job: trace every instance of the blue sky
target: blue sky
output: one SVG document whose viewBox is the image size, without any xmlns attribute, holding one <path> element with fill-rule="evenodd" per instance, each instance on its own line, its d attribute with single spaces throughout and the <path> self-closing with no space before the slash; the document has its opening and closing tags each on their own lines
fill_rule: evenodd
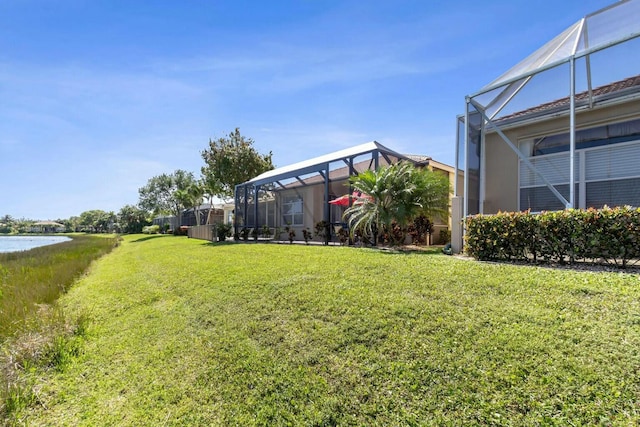
<svg viewBox="0 0 640 427">
<path fill-rule="evenodd" d="M 154 176 L 181 168 L 198 174 L 203 163 L 200 153 L 210 140 L 226 135 L 238 126 L 263 154 L 271 150 L 277 167 L 374 140 L 403 153 L 428 155 L 441 162 L 454 165 L 455 116 L 464 111 L 464 96 L 479 90 L 584 15 L 612 3 L 604 0 L 406 1 L 343 1 L 321 0 L 260 1 L 16 0 L 0 0 L 0 215 L 9 214 L 16 218 L 47 219 L 68 218 L 90 209 L 115 210 L 138 201 L 138 189 Z"/>
</svg>

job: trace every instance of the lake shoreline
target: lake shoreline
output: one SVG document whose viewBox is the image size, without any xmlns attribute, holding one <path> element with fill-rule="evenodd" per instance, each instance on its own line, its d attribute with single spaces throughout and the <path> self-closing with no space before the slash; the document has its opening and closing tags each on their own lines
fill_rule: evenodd
<svg viewBox="0 0 640 427">
<path fill-rule="evenodd" d="M 15 235 L 0 235 L 0 253 L 10 253 L 27 251 L 39 247 L 51 245 L 69 241 L 72 240 L 69 236 L 38 234 L 17 234 Z"/>
</svg>

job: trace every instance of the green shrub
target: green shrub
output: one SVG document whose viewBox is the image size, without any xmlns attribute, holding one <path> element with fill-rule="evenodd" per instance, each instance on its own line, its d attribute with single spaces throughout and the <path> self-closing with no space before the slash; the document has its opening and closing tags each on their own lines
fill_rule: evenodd
<svg viewBox="0 0 640 427">
<path fill-rule="evenodd" d="M 640 210 L 629 207 L 610 208 L 581 210 L 571 209 L 562 211 L 546 212 L 534 215 L 527 212 L 501 213 L 486 216 L 480 215 L 469 217 L 466 221 L 465 251 L 470 255 L 480 260 L 499 260 L 538 261 L 565 263 L 573 263 L 577 261 L 601 262 L 626 267 L 629 261 L 640 257 Z"/>
<path fill-rule="evenodd" d="M 433 224 L 425 215 L 420 215 L 413 220 L 412 224 L 410 224 L 408 228 L 408 232 L 412 239 L 412 243 L 418 245 L 427 243 L 428 236 L 433 232 Z"/>
<path fill-rule="evenodd" d="M 401 226 L 397 222 L 393 221 L 390 226 L 383 225 L 382 229 L 378 236 L 379 241 L 383 244 L 390 245 L 403 245 L 405 238 L 405 232 Z"/>
<path fill-rule="evenodd" d="M 547 212 L 537 216 L 539 226 L 538 230 L 540 247 L 538 248 L 539 254 L 545 261 L 556 261 L 560 263 L 571 262 L 575 261 L 574 250 L 574 243 L 578 242 L 579 227 L 576 227 L 576 212 L 572 210 Z"/>
<path fill-rule="evenodd" d="M 294 229 L 292 227 L 288 226 L 285 227 L 285 232 L 289 233 L 288 234 L 288 238 L 291 245 L 292 244 L 296 237 L 296 233 Z"/>
<path fill-rule="evenodd" d="M 213 227 L 216 235 L 219 242 L 222 242 L 226 240 L 226 238 L 231 236 L 232 226 L 229 224 L 221 223 L 217 223 L 213 225 Z"/>
<path fill-rule="evenodd" d="M 157 225 L 152 225 L 143 227 L 142 232 L 145 234 L 159 234 L 160 230 L 160 226 L 156 224 Z"/>
</svg>

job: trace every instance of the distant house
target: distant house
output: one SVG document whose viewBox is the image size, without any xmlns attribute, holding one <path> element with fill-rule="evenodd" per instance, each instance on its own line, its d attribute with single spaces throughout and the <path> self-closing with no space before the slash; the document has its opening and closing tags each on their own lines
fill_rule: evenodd
<svg viewBox="0 0 640 427">
<path fill-rule="evenodd" d="M 341 227 L 347 227 L 342 217 L 346 207 L 329 203 L 329 201 L 350 193 L 348 178 L 368 169 L 374 170 L 381 166 L 393 164 L 403 160 L 444 174 L 453 180 L 454 168 L 426 157 L 400 154 L 375 141 L 272 170 L 264 173 L 236 187 L 235 227 L 237 233 L 241 228 L 262 229 L 266 226 L 271 229 L 282 229 L 289 227 L 296 232 L 297 239 L 302 239 L 302 230 L 307 229 L 313 231 L 318 222 L 325 221 L 331 224 L 333 232 Z M 444 243 L 439 241 L 439 231 L 449 229 L 449 218 L 441 219 L 436 217 L 433 243 Z"/>
<path fill-rule="evenodd" d="M 184 211 L 183 210 L 181 226 L 192 226 L 219 223 L 231 224 L 233 220 L 233 209 L 234 205 L 230 203 L 222 203 L 220 204 L 203 204 L 195 208 L 191 208 Z M 199 222 L 197 219 L 197 214 L 199 217 Z"/>
<path fill-rule="evenodd" d="M 166 215 L 158 215 L 152 219 L 152 225 L 158 225 L 162 231 L 166 229 L 174 230 L 175 228 L 180 226 L 178 223 L 178 219 L 176 216 Z"/>
<path fill-rule="evenodd" d="M 66 230 L 64 225 L 53 221 L 40 221 L 34 223 L 30 228 L 30 232 L 35 233 L 62 233 Z"/>
<path fill-rule="evenodd" d="M 177 216 L 158 216 L 152 219 L 152 224 L 160 226 L 162 230 L 166 228 L 173 230 L 181 226 L 192 227 L 198 224 L 196 215 L 199 216 L 199 225 L 222 223 L 230 224 L 233 220 L 233 211 L 234 205 L 228 203 L 214 204 L 212 205 L 207 203 L 201 205 L 196 208 L 190 208 L 183 211 L 179 225 Z"/>
</svg>

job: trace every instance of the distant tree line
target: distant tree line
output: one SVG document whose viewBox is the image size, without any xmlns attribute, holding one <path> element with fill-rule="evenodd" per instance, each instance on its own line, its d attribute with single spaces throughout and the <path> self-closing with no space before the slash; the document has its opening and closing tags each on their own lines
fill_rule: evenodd
<svg viewBox="0 0 640 427">
<path fill-rule="evenodd" d="M 73 216 L 67 219 L 56 219 L 52 221 L 61 225 L 59 228 L 64 232 L 112 233 L 140 233 L 143 227 L 150 224 L 151 220 L 146 212 L 136 206 L 125 205 L 117 214 L 111 211 L 107 212 L 102 210 L 91 210 L 83 212 L 78 216 Z M 9 215 L 5 215 L 0 218 L 0 234 L 26 234 L 40 229 L 37 225 L 37 221 L 30 219 L 16 219 Z"/>
<path fill-rule="evenodd" d="M 196 209 L 196 221 L 200 220 L 198 209 L 206 199 L 211 205 L 215 198 L 226 200 L 232 199 L 235 186 L 273 168 L 272 153 L 261 154 L 254 147 L 254 140 L 241 135 L 238 127 L 227 136 L 209 141 L 206 148 L 200 152 L 204 162 L 198 177 L 192 172 L 178 169 L 171 173 L 164 173 L 150 178 L 145 185 L 138 190 L 139 198 L 137 205 L 124 205 L 119 212 L 96 210 L 90 210 L 66 219 L 57 219 L 53 221 L 62 224 L 65 232 L 115 233 L 141 233 L 144 227 L 150 225 L 154 217 L 161 215 L 177 216 L 180 222 L 183 210 Z M 8 214 L 0 218 L 0 234 L 30 233 L 37 221 L 28 219 L 15 219 Z M 210 215 L 205 222 L 210 223 Z"/>
</svg>

